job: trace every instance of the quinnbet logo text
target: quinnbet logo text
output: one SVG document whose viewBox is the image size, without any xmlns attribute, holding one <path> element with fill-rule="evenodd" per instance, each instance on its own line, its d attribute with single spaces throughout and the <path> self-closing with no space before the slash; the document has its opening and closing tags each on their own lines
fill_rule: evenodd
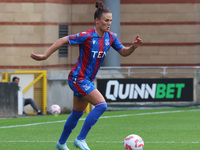
<svg viewBox="0 0 200 150">
<path fill-rule="evenodd" d="M 119 79 L 117 80 L 108 80 L 105 82 L 103 82 L 105 85 L 104 90 L 105 95 L 104 95 L 107 101 L 113 101 L 111 102 L 118 101 L 125 101 L 129 102 L 134 101 L 182 101 L 192 101 L 193 99 L 193 79 Z M 99 84 L 103 83 L 102 82 L 101 80 Z"/>
</svg>

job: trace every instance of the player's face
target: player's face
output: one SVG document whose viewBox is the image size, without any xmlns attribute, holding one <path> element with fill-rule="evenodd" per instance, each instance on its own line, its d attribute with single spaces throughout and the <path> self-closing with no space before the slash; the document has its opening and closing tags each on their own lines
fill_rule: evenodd
<svg viewBox="0 0 200 150">
<path fill-rule="evenodd" d="M 111 24 L 112 20 L 112 13 L 103 13 L 100 19 L 96 18 L 96 28 L 99 28 L 96 30 L 98 30 L 103 33 L 106 32 L 108 32 L 110 29 Z"/>
</svg>

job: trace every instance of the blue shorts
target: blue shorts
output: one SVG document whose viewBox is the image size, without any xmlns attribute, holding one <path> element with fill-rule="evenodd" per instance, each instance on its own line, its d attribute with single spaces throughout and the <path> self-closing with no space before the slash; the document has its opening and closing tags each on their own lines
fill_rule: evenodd
<svg viewBox="0 0 200 150">
<path fill-rule="evenodd" d="M 74 96 L 78 96 L 76 97 L 80 98 L 87 95 L 92 91 L 97 88 L 94 86 L 94 82 L 93 82 L 89 80 L 77 81 L 69 80 L 68 78 L 68 83 L 70 88 L 74 91 Z"/>
</svg>

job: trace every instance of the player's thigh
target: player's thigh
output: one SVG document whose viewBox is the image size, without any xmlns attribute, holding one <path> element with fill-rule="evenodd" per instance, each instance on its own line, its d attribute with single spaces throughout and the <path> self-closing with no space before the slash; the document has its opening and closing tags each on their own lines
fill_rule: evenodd
<svg viewBox="0 0 200 150">
<path fill-rule="evenodd" d="M 102 94 L 96 89 L 95 89 L 92 91 L 87 95 L 82 98 L 83 99 L 84 99 L 90 103 L 94 105 L 99 104 L 97 103 L 105 102 L 105 100 Z"/>
<path fill-rule="evenodd" d="M 76 96 L 74 96 L 73 101 L 73 110 L 80 111 L 84 111 L 86 108 L 88 104 L 88 101 L 84 100 L 86 99 L 79 98 Z"/>
<path fill-rule="evenodd" d="M 73 105 L 73 109 L 77 111 L 84 111 L 86 108 L 89 102 L 90 103 L 94 105 L 99 104 L 97 103 L 105 102 L 105 100 L 101 93 L 96 89 L 95 89 L 92 91 L 87 95 L 81 98 L 79 98 L 76 96 L 74 96 Z"/>
</svg>

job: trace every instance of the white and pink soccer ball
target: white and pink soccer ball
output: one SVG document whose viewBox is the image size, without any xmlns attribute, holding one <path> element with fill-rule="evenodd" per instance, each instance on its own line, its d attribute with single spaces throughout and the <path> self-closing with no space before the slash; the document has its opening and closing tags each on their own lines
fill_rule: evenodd
<svg viewBox="0 0 200 150">
<path fill-rule="evenodd" d="M 55 104 L 51 105 L 50 109 L 50 113 L 53 115 L 59 115 L 61 113 L 61 109 L 59 105 Z"/>
<path fill-rule="evenodd" d="M 130 134 L 132 135 L 127 136 L 124 140 L 123 144 L 124 150 L 143 150 L 144 146 L 144 142 L 142 138 L 139 136 L 135 134 Z"/>
</svg>

